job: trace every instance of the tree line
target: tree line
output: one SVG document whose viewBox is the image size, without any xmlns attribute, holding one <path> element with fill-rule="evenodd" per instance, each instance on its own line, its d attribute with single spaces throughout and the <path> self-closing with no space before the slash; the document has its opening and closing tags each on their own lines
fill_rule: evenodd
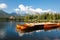
<svg viewBox="0 0 60 40">
<path fill-rule="evenodd" d="M 60 13 L 40 13 L 42 14 L 37 13 L 33 15 L 26 14 L 28 15 L 22 16 L 20 16 L 24 18 L 21 18 L 22 20 L 27 21 L 35 21 L 46 20 L 50 21 L 53 20 L 60 20 Z"/>
</svg>

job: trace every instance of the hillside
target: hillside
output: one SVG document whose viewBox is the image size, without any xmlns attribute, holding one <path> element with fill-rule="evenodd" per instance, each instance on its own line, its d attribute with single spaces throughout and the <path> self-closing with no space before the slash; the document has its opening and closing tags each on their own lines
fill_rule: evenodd
<svg viewBox="0 0 60 40">
<path fill-rule="evenodd" d="M 0 18 L 10 17 L 8 16 L 10 15 L 6 12 L 2 10 L 0 10 Z"/>
</svg>

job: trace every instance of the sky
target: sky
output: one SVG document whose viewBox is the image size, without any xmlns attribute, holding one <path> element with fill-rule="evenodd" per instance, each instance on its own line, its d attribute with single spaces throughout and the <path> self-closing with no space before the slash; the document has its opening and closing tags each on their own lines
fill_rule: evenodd
<svg viewBox="0 0 60 40">
<path fill-rule="evenodd" d="M 32 12 L 40 12 L 38 13 L 43 12 L 47 12 L 51 11 L 56 12 L 60 12 L 60 0 L 0 0 L 0 10 L 3 10 L 9 13 L 15 12 L 19 13 L 17 12 L 27 12 L 25 13 Z"/>
</svg>

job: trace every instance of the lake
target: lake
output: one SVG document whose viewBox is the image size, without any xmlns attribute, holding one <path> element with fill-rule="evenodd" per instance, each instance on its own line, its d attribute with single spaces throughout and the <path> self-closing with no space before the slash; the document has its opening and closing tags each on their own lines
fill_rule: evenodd
<svg viewBox="0 0 60 40">
<path fill-rule="evenodd" d="M 24 22 L 17 22 L 12 21 L 8 22 L 0 22 L 0 40 L 60 40 L 60 28 L 50 30 L 46 31 L 42 30 L 38 30 L 30 32 L 25 33 L 17 32 L 16 29 L 16 25 L 19 24 L 24 24 Z"/>
</svg>

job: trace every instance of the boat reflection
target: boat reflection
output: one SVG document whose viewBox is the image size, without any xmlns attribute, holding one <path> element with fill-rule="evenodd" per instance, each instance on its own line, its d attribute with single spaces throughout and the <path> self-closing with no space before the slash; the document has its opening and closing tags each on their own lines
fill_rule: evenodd
<svg viewBox="0 0 60 40">
<path fill-rule="evenodd" d="M 60 30 L 59 28 L 51 28 L 53 29 L 45 30 L 46 29 L 37 30 L 31 31 L 31 30 L 28 32 L 24 31 L 26 32 L 22 31 L 17 31 L 19 30 L 16 31 L 20 37 L 24 36 L 25 35 L 31 35 L 31 36 L 35 33 L 40 33 L 47 32 L 52 33 L 54 31 Z"/>
<path fill-rule="evenodd" d="M 18 32 L 19 32 L 23 33 L 24 31 L 24 33 L 36 31 L 36 32 L 40 31 L 45 30 L 43 31 L 47 31 L 51 30 L 56 29 L 60 30 L 60 27 L 56 27 L 54 28 L 44 29 L 40 29 L 37 31 L 37 29 L 30 30 L 28 29 L 23 31 L 18 29 L 15 30 Z"/>
<path fill-rule="evenodd" d="M 27 32 L 17 31 L 17 32 L 20 37 L 27 34 L 27 35 L 31 35 L 35 33 L 34 32 L 38 33 L 39 32 L 44 32 L 44 30 L 35 30 L 37 31 Z"/>
</svg>

